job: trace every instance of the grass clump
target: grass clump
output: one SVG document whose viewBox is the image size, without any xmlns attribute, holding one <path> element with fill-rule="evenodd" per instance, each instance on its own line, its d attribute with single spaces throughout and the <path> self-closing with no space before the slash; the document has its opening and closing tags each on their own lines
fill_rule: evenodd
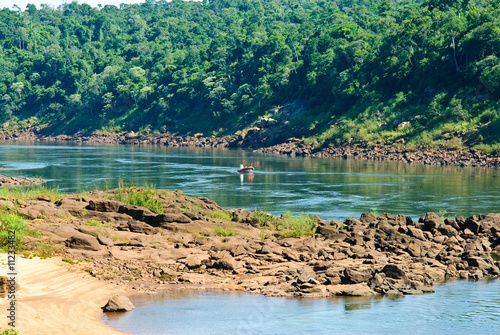
<svg viewBox="0 0 500 335">
<path fill-rule="evenodd" d="M 295 237 L 308 236 L 312 235 L 315 231 L 317 226 L 317 222 L 306 214 L 301 213 L 299 216 L 294 216 L 289 212 L 282 214 L 282 219 L 277 227 L 278 235 L 285 238 L 290 237 Z"/>
<path fill-rule="evenodd" d="M 155 189 L 154 185 L 148 185 L 144 188 L 134 187 L 131 182 L 129 186 L 125 186 L 123 180 L 120 179 L 118 188 L 115 193 L 115 199 L 130 205 L 140 206 L 145 207 L 149 209 L 158 214 L 162 214 L 166 212 L 156 190 Z"/>
<path fill-rule="evenodd" d="M 86 220 L 88 221 L 83 222 L 83 225 L 91 226 L 102 227 L 110 227 L 111 223 L 110 222 L 106 222 L 106 223 L 93 219 Z"/>
<path fill-rule="evenodd" d="M 77 260 L 76 261 L 69 258 L 63 258 L 62 261 L 70 264 L 78 264 L 81 262 Z"/>
<path fill-rule="evenodd" d="M 4 249 L 4 250 L 8 249 L 10 241 L 13 241 L 15 250 L 21 250 L 23 246 L 23 240 L 24 236 L 40 237 L 42 233 L 29 227 L 23 218 L 19 214 L 15 213 L 9 214 L 0 214 L 0 248 Z"/>
<path fill-rule="evenodd" d="M 214 235 L 222 237 L 235 236 L 237 233 L 236 229 L 233 227 L 216 227 L 208 232 L 207 235 Z"/>
<path fill-rule="evenodd" d="M 277 218 L 272 215 L 261 210 L 256 210 L 252 213 L 251 217 L 256 220 L 261 227 L 276 226 L 278 222 Z"/>
<path fill-rule="evenodd" d="M 20 187 L 6 188 L 4 187 L 0 188 L 0 196 L 6 199 L 12 200 L 15 199 L 24 200 L 35 199 L 48 196 L 53 203 L 64 195 L 56 189 L 50 189 L 42 185 L 37 186 L 29 187 Z"/>
<path fill-rule="evenodd" d="M 61 251 L 61 246 L 59 246 L 55 244 L 51 241 L 50 240 L 48 241 L 40 242 L 34 251 L 34 256 L 36 256 L 43 259 L 52 257 L 57 253 Z"/>
<path fill-rule="evenodd" d="M 207 215 L 207 218 L 213 218 L 222 220 L 227 221 L 232 221 L 233 217 L 228 213 L 224 211 L 216 210 Z"/>
</svg>

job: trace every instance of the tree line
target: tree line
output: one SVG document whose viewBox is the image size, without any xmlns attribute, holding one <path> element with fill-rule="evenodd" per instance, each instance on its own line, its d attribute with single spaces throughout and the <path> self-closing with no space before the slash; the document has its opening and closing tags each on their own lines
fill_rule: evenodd
<svg viewBox="0 0 500 335">
<path fill-rule="evenodd" d="M 307 106 L 307 113 L 291 119 L 291 123 L 304 124 L 304 137 L 319 145 L 359 141 L 394 141 L 405 138 L 424 144 L 449 142 L 452 138 L 472 144 L 498 142 L 500 78 L 500 1 L 466 0 L 455 1 L 369 0 L 246 0 L 162 1 L 146 0 L 143 4 L 93 7 L 75 1 L 55 8 L 47 6 L 0 10 L 0 121 L 7 125 L 26 123 L 35 124 L 45 132 L 68 133 L 105 129 L 110 131 L 143 130 L 166 132 L 217 134 L 231 133 L 270 113 L 273 108 L 294 101 L 304 101 Z"/>
</svg>

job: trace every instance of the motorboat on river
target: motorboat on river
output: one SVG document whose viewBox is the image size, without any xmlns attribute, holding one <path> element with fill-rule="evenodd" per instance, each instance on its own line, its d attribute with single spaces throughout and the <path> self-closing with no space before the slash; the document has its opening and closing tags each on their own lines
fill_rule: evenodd
<svg viewBox="0 0 500 335">
<path fill-rule="evenodd" d="M 252 166 L 244 166 L 242 163 L 237 171 L 238 173 L 243 174 L 253 174 L 254 170 L 254 167 Z"/>
</svg>

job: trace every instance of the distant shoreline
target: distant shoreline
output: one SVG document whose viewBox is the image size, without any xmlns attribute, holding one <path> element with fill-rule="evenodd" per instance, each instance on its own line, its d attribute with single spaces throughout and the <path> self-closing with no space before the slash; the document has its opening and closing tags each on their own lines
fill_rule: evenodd
<svg viewBox="0 0 500 335">
<path fill-rule="evenodd" d="M 305 144 L 301 139 L 291 138 L 279 144 L 267 145 L 265 140 L 261 141 L 254 137 L 242 134 L 222 137 L 185 136 L 164 134 L 156 135 L 147 135 L 130 132 L 123 134 L 96 134 L 87 136 L 79 135 L 62 135 L 52 136 L 38 135 L 34 133 L 14 134 L 0 134 L 0 140 L 11 141 L 36 141 L 67 142 L 87 144 L 142 145 L 159 145 L 173 147 L 226 148 L 238 148 L 256 151 L 260 153 L 296 157 L 307 157 L 345 159 L 389 161 L 426 165 L 500 168 L 500 155 L 488 155 L 474 149 L 464 150 L 452 150 L 429 148 L 418 148 L 394 147 L 386 145 L 379 145 L 357 144 L 347 146 L 325 147 L 315 147 L 309 144 Z"/>
</svg>

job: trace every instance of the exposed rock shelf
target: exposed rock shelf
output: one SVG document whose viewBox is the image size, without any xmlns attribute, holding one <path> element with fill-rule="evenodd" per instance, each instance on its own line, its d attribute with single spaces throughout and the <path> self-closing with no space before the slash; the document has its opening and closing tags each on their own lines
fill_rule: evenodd
<svg viewBox="0 0 500 335">
<path fill-rule="evenodd" d="M 8 187 L 27 186 L 40 185 L 46 182 L 46 180 L 40 179 L 21 178 L 15 177 L 8 177 L 1 175 L 0 176 L 0 187 Z"/>
<path fill-rule="evenodd" d="M 180 286 L 226 289 L 256 292 L 271 296 L 326 296 L 345 295 L 354 296 L 419 294 L 433 291 L 432 284 L 452 279 L 478 280 L 484 278 L 495 278 L 500 275 L 499 262 L 492 258 L 492 253 L 500 251 L 500 214 L 475 215 L 466 219 L 462 217 L 443 220 L 433 213 L 428 213 L 416 222 L 405 216 L 363 214 L 360 219 L 347 219 L 343 221 L 325 221 L 318 217 L 313 217 L 318 224 L 313 236 L 293 238 L 280 238 L 269 222 L 259 222 L 249 211 L 241 209 L 224 210 L 232 216 L 232 221 L 209 218 L 214 211 L 225 211 L 208 198 L 187 197 L 182 192 L 157 191 L 167 213 L 157 214 L 144 207 L 132 206 L 113 199 L 115 190 L 81 195 L 68 195 L 53 203 L 42 200 L 26 200 L 17 211 L 32 220 L 30 225 L 42 232 L 43 238 L 60 246 L 64 257 L 79 263 L 73 265 L 100 279 L 142 290 L 169 288 L 173 284 Z M 235 236 L 218 236 L 210 233 L 215 228 L 232 229 Z M 40 242 L 34 238 L 26 243 L 28 247 Z M 105 224 L 90 225 L 88 220 L 100 221 Z"/>
</svg>

